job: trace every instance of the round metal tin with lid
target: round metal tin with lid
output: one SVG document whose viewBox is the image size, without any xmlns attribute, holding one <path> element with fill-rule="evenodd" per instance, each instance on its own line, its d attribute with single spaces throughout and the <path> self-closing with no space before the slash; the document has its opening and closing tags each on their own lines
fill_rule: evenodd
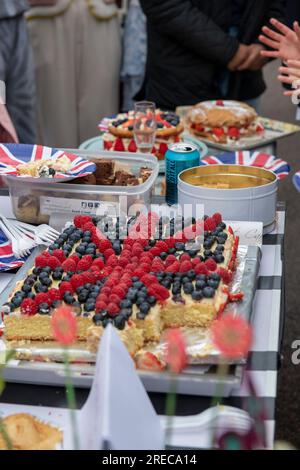
<svg viewBox="0 0 300 470">
<path fill-rule="evenodd" d="M 189 204 L 203 204 L 205 213 L 220 212 L 225 220 L 246 221 L 258 221 L 263 222 L 265 232 L 269 231 L 275 222 L 278 186 L 278 180 L 276 175 L 272 172 L 262 168 L 237 165 L 212 165 L 192 168 L 181 172 L 178 177 L 178 202 L 180 205 Z"/>
</svg>

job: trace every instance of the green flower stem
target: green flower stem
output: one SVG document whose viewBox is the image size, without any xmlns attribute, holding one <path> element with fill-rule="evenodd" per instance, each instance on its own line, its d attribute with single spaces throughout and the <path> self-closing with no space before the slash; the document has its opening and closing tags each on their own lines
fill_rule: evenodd
<svg viewBox="0 0 300 470">
<path fill-rule="evenodd" d="M 171 445 L 172 433 L 172 426 L 173 418 L 176 412 L 177 394 L 177 386 L 176 375 L 172 373 L 170 375 L 170 390 L 167 396 L 166 403 L 166 409 L 167 423 L 165 435 L 165 447 L 167 444 Z"/>
<path fill-rule="evenodd" d="M 214 407 L 218 406 L 222 404 L 222 398 L 224 387 L 224 381 L 226 377 L 228 374 L 229 368 L 229 364 L 222 362 L 220 362 L 217 369 L 217 375 L 218 383 L 216 389 L 216 394 L 212 402 L 212 407 Z M 213 430 L 217 428 L 217 423 L 216 421 L 216 426 L 212 431 L 212 438 L 211 436 L 212 447 L 215 447 L 217 443 L 216 442 L 216 437 L 215 430 Z"/>
<path fill-rule="evenodd" d="M 70 412 L 72 430 L 74 450 L 79 450 L 79 442 L 77 430 L 76 409 L 77 409 L 76 402 L 75 393 L 71 377 L 71 372 L 69 360 L 68 350 L 66 347 L 64 353 L 64 358 L 66 378 L 66 394 L 68 405 Z"/>
</svg>

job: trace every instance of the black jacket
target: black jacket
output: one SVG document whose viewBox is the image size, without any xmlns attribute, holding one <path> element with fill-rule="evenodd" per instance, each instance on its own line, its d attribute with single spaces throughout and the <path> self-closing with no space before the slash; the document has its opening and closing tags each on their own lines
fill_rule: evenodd
<svg viewBox="0 0 300 470">
<path fill-rule="evenodd" d="M 256 42 L 262 26 L 272 17 L 280 19 L 284 18 L 284 10 L 285 0 L 247 0 L 240 27 L 241 34 L 238 40 L 229 36 L 228 31 L 231 24 L 232 13 L 231 8 L 231 0 L 140 0 L 143 9 L 147 18 L 148 40 L 148 54 L 146 76 L 146 97 L 165 109 L 173 109 L 177 106 L 194 104 L 202 100 L 220 98 L 220 92 L 217 82 L 221 72 L 236 53 L 239 45 L 239 41 L 245 44 Z M 231 74 L 230 92 L 226 98 L 239 99 L 243 100 L 256 98 L 266 89 L 261 72 L 248 72 Z"/>
</svg>

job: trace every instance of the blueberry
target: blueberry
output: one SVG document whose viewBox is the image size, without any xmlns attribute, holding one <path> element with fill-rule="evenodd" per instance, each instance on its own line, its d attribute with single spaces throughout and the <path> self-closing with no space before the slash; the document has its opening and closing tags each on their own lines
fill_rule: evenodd
<svg viewBox="0 0 300 470">
<path fill-rule="evenodd" d="M 221 238 L 225 240 L 225 242 L 228 238 L 228 237 L 227 233 L 223 232 L 220 232 L 218 236 L 218 238 Z"/>
<path fill-rule="evenodd" d="M 202 300 L 203 296 L 202 291 L 194 291 L 192 294 L 192 299 L 196 301 L 198 301 Z"/>
<path fill-rule="evenodd" d="M 23 299 L 22 300 L 26 297 L 26 293 L 22 291 L 18 291 L 15 295 L 14 297 L 19 299 Z"/>
<path fill-rule="evenodd" d="M 206 250 L 210 250 L 213 244 L 213 241 L 211 239 L 207 239 L 209 240 L 204 241 L 203 246 L 205 249 Z"/>
<path fill-rule="evenodd" d="M 185 303 L 181 295 L 179 293 L 178 295 L 174 295 L 172 298 L 172 300 L 176 303 L 181 303 L 181 304 Z"/>
<path fill-rule="evenodd" d="M 36 284 L 34 288 L 37 293 L 44 293 L 48 292 L 48 288 L 44 285 L 43 285 L 40 283 L 36 283 Z"/>
<path fill-rule="evenodd" d="M 87 248 L 85 253 L 87 254 L 85 255 L 90 255 L 94 256 L 95 252 L 95 249 L 93 248 Z"/>
<path fill-rule="evenodd" d="M 86 283 L 84 286 L 84 290 L 88 291 L 89 292 L 92 287 L 92 284 L 90 283 Z"/>
<path fill-rule="evenodd" d="M 132 314 L 132 309 L 130 308 L 126 308 L 124 309 L 125 308 L 121 309 L 120 314 L 121 316 L 122 314 L 125 318 L 129 319 Z"/>
<path fill-rule="evenodd" d="M 146 286 L 143 286 L 140 290 L 140 291 L 138 292 L 143 293 L 147 295 L 148 294 L 148 290 Z"/>
<path fill-rule="evenodd" d="M 177 242 L 175 245 L 176 250 L 179 251 L 184 251 L 185 247 L 185 244 L 181 242 Z"/>
<path fill-rule="evenodd" d="M 75 301 L 74 297 L 69 293 L 66 293 L 63 298 L 64 298 L 64 302 L 69 305 L 72 305 Z"/>
<path fill-rule="evenodd" d="M 203 296 L 206 298 L 213 298 L 215 294 L 215 289 L 214 289 L 211 287 L 205 287 L 203 290 Z"/>
<path fill-rule="evenodd" d="M 202 274 L 199 274 L 196 276 L 196 280 L 199 281 L 205 281 L 206 283 L 207 277 L 206 279 L 206 275 Z"/>
<path fill-rule="evenodd" d="M 192 280 L 195 280 L 196 276 L 196 274 L 194 270 L 190 270 L 187 274 L 187 276 L 190 280 L 194 281 Z"/>
<path fill-rule="evenodd" d="M 82 286 L 80 286 L 76 288 L 76 293 L 79 294 L 83 291 L 84 287 Z"/>
<path fill-rule="evenodd" d="M 83 255 L 83 253 L 84 255 L 86 250 L 84 246 L 80 245 L 76 248 L 75 252 L 76 251 L 78 253 Z"/>
<path fill-rule="evenodd" d="M 220 264 L 224 263 L 225 259 L 223 255 L 222 254 L 218 254 L 214 256 L 215 261 L 219 264 Z"/>
<path fill-rule="evenodd" d="M 96 293 L 99 294 L 101 290 L 102 284 L 100 286 L 98 285 L 93 285 L 91 289 L 91 291 Z"/>
<path fill-rule="evenodd" d="M 225 244 L 226 240 L 224 238 L 218 237 L 217 240 L 218 244 L 223 245 Z"/>
<path fill-rule="evenodd" d="M 142 320 L 144 320 L 146 316 L 146 315 L 139 311 L 136 315 L 137 319 Z"/>
<path fill-rule="evenodd" d="M 31 286 L 27 284 L 24 284 L 22 287 L 22 291 L 26 293 L 27 295 L 30 291 L 31 293 Z"/>
<path fill-rule="evenodd" d="M 182 282 L 183 284 L 190 283 L 191 280 L 190 279 L 187 275 L 186 276 L 182 278 Z"/>
<path fill-rule="evenodd" d="M 149 242 L 148 243 L 151 248 L 155 246 L 156 244 L 156 240 L 151 240 L 153 239 L 149 240 Z"/>
<path fill-rule="evenodd" d="M 35 297 L 35 294 L 33 292 L 29 292 L 26 297 L 32 299 L 36 298 Z"/>
<path fill-rule="evenodd" d="M 91 242 L 91 238 L 89 237 L 83 237 L 82 240 L 83 243 L 85 243 L 89 244 Z"/>
<path fill-rule="evenodd" d="M 223 222 L 222 222 L 217 226 L 223 230 L 227 229 L 226 228 L 226 224 Z"/>
<path fill-rule="evenodd" d="M 210 280 L 211 279 L 216 281 L 220 281 L 221 280 L 221 276 L 217 273 L 212 273 L 208 276 Z"/>
<path fill-rule="evenodd" d="M 216 252 L 224 252 L 225 248 L 224 245 L 217 245 L 217 247 L 215 249 Z"/>
<path fill-rule="evenodd" d="M 95 303 L 93 302 L 86 302 L 84 306 L 85 311 L 90 312 L 94 310 L 95 308 Z"/>
<path fill-rule="evenodd" d="M 69 282 L 71 280 L 71 276 L 67 275 L 65 275 L 62 279 L 63 282 Z"/>
<path fill-rule="evenodd" d="M 155 305 L 157 301 L 155 297 L 153 296 L 151 296 L 147 298 L 148 303 L 152 306 L 153 306 Z"/>
<path fill-rule="evenodd" d="M 30 277 L 29 275 L 25 281 L 25 283 L 32 286 L 36 281 L 37 280 L 37 276 L 33 274 L 30 275 Z"/>
<path fill-rule="evenodd" d="M 181 284 L 177 283 L 174 283 L 174 284 L 172 288 L 172 293 L 173 295 L 177 295 L 181 293 Z"/>
<path fill-rule="evenodd" d="M 149 311 L 151 307 L 149 303 L 145 302 L 143 302 L 139 307 L 140 312 L 144 314 L 147 314 Z"/>
<path fill-rule="evenodd" d="M 170 255 L 174 255 L 176 252 L 176 248 L 169 248 L 168 251 L 169 256 Z"/>
<path fill-rule="evenodd" d="M 69 236 L 65 233 L 63 233 L 60 235 L 60 239 L 64 240 L 62 241 L 67 241 L 68 237 Z"/>
<path fill-rule="evenodd" d="M 12 305 L 16 308 L 20 306 L 23 300 L 21 297 L 18 297 L 14 296 L 11 301 Z"/>
<path fill-rule="evenodd" d="M 163 260 L 161 261 L 165 261 L 168 255 L 168 253 L 164 252 L 163 251 L 160 255 L 160 258 Z"/>
<path fill-rule="evenodd" d="M 41 267 L 37 267 L 33 269 L 33 274 L 38 275 L 42 272 L 42 268 Z"/>
<path fill-rule="evenodd" d="M 78 301 L 81 303 L 85 303 L 87 299 L 88 294 L 86 295 L 82 293 L 78 295 Z"/>
<path fill-rule="evenodd" d="M 132 282 L 138 282 L 139 280 L 140 279 L 136 276 L 133 276 L 132 278 Z"/>
<path fill-rule="evenodd" d="M 123 310 L 124 307 L 125 309 L 128 308 L 132 308 L 132 302 L 128 299 L 124 299 L 126 300 L 122 300 L 120 304 L 120 306 Z"/>
<path fill-rule="evenodd" d="M 218 288 L 219 284 L 219 283 L 220 282 L 209 279 L 207 283 L 209 287 L 211 287 L 216 290 Z"/>
<path fill-rule="evenodd" d="M 102 318 L 103 318 L 101 314 L 98 313 L 94 315 L 92 319 L 93 323 L 97 326 L 101 326 Z"/>
<path fill-rule="evenodd" d="M 133 303 L 136 300 L 137 296 L 137 290 L 135 289 L 129 289 L 127 294 L 126 297 L 128 299 L 132 301 Z"/>
<path fill-rule="evenodd" d="M 90 292 L 89 297 L 91 299 L 96 299 L 98 297 L 98 293 L 94 291 L 92 292 Z"/>
<path fill-rule="evenodd" d="M 198 282 L 197 280 L 195 284 L 196 290 L 201 290 L 205 288 L 206 286 L 206 282 L 202 280 L 199 280 Z"/>
<path fill-rule="evenodd" d="M 138 297 L 135 303 L 136 303 L 137 306 L 139 306 L 146 300 L 146 296 L 142 296 L 144 297 Z"/>
<path fill-rule="evenodd" d="M 49 277 L 49 273 L 44 271 L 42 271 L 39 276 L 39 280 L 41 280 L 45 278 L 48 278 Z"/>
<path fill-rule="evenodd" d="M 48 265 L 46 268 L 45 266 L 42 270 L 42 272 L 44 272 L 48 274 L 49 274 L 53 271 L 52 270 Z"/>
<path fill-rule="evenodd" d="M 137 282 L 133 282 L 133 287 L 136 289 L 140 289 L 144 286 L 142 282 L 138 281 Z"/>
<path fill-rule="evenodd" d="M 123 330 L 125 327 L 126 323 L 126 319 L 121 315 L 119 315 L 115 317 L 113 322 L 115 327 L 120 330 Z"/>
<path fill-rule="evenodd" d="M 172 284 L 172 282 L 170 280 L 166 279 L 162 281 L 161 284 L 163 286 L 168 289 L 170 289 Z"/>
<path fill-rule="evenodd" d="M 44 302 L 40 304 L 38 308 L 38 312 L 42 315 L 49 315 L 50 311 L 50 308 L 48 304 Z"/>
<path fill-rule="evenodd" d="M 191 282 L 189 283 L 184 284 L 183 289 L 185 294 L 190 294 L 194 291 L 194 287 L 192 283 Z"/>
<path fill-rule="evenodd" d="M 212 251 L 208 250 L 205 250 L 204 253 L 205 258 L 209 258 L 213 256 L 213 255 Z"/>
<path fill-rule="evenodd" d="M 52 308 L 54 308 L 54 309 L 60 306 L 61 305 L 61 301 L 59 300 L 55 300 L 52 304 Z"/>
<path fill-rule="evenodd" d="M 62 278 L 62 273 L 60 272 L 55 271 L 52 275 L 53 280 L 58 281 L 56 280 L 61 280 Z"/>
<path fill-rule="evenodd" d="M 52 283 L 52 281 L 48 276 L 47 278 L 43 278 L 41 281 L 42 285 L 47 286 L 45 287 L 50 287 Z"/>
<path fill-rule="evenodd" d="M 110 318 L 105 318 L 102 320 L 102 324 L 103 328 L 106 328 L 107 325 L 113 323 L 113 320 Z"/>
</svg>

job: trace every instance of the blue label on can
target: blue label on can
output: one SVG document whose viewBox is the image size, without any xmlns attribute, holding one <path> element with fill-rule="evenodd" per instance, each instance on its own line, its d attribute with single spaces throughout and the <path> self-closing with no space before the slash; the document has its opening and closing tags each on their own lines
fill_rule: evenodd
<svg viewBox="0 0 300 470">
<path fill-rule="evenodd" d="M 166 200 L 168 204 L 172 205 L 178 203 L 178 191 L 177 187 L 178 179 L 178 175 L 183 171 L 187 169 L 199 166 L 200 160 L 200 153 L 197 147 L 191 144 L 182 142 L 170 146 L 169 150 L 167 152 L 165 157 L 166 161 Z"/>
</svg>

